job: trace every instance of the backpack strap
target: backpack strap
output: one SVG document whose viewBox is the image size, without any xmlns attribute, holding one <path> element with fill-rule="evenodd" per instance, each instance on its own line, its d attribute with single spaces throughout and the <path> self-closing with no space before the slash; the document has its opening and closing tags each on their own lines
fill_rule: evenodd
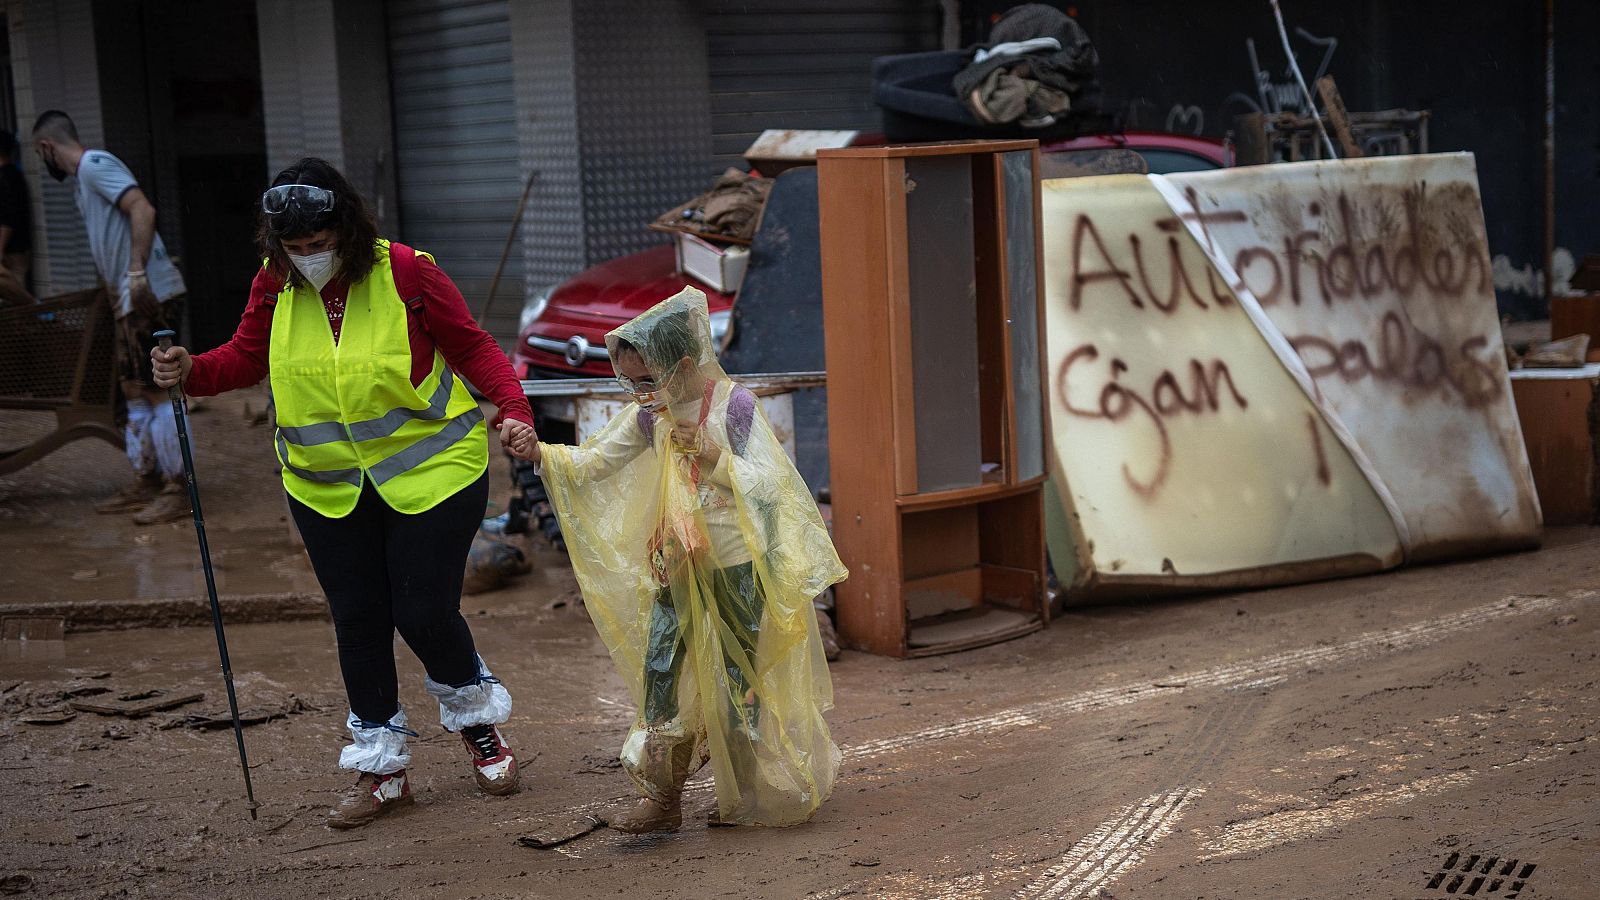
<svg viewBox="0 0 1600 900">
<path fill-rule="evenodd" d="M 416 250 L 398 242 L 391 242 L 389 246 L 391 268 L 398 295 L 406 305 L 409 313 L 418 317 L 426 331 L 426 320 L 424 312 L 420 270 Z"/>
</svg>

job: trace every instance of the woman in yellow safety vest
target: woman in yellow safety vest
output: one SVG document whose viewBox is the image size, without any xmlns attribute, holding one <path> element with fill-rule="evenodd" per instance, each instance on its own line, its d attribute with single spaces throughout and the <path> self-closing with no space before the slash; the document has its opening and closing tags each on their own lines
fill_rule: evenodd
<svg viewBox="0 0 1600 900">
<path fill-rule="evenodd" d="M 442 725 L 463 736 L 480 789 L 496 796 L 517 790 L 517 762 L 497 727 L 508 720 L 512 699 L 480 657 L 459 607 L 466 557 L 487 503 L 487 426 L 462 377 L 481 389 L 500 411 L 487 424 L 508 440 L 533 428 L 531 410 L 505 354 L 471 317 L 461 293 L 428 255 L 382 239 L 363 199 L 331 164 L 310 157 L 280 173 L 262 197 L 258 242 L 263 261 L 235 336 L 222 347 L 191 357 L 182 346 L 152 352 L 155 379 L 162 388 L 181 383 L 190 396 L 209 396 L 269 379 L 279 427 L 273 437 L 289 505 L 331 610 L 350 711 L 347 723 L 352 740 L 342 751 L 339 766 L 359 772 L 355 786 L 330 814 L 329 825 L 354 828 L 411 802 L 406 736 L 414 736 L 399 702 L 392 635 L 397 630 L 426 668 L 426 690 L 438 700 Z"/>
</svg>

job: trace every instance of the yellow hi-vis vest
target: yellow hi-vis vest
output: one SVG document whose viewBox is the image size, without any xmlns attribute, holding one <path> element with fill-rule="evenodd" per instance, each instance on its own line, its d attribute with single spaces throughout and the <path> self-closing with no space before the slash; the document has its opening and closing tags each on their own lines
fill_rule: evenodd
<svg viewBox="0 0 1600 900">
<path fill-rule="evenodd" d="M 412 357 L 405 304 L 396 289 L 387 240 L 377 243 L 377 263 L 366 278 L 350 288 L 339 343 L 335 344 L 320 293 L 307 284 L 287 287 L 279 294 L 271 327 L 269 358 L 270 383 L 277 413 L 276 448 L 286 492 L 322 515 L 333 518 L 346 516 L 357 505 L 364 479 L 370 479 L 383 500 L 396 511 L 409 514 L 424 512 L 479 478 L 487 469 L 486 427 L 477 403 L 435 349 L 432 372 L 416 388 L 411 383 Z"/>
</svg>

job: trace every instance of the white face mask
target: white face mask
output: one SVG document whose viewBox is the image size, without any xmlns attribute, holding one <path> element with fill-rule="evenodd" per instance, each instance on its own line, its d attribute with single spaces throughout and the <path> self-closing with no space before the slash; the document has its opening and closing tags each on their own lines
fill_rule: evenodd
<svg viewBox="0 0 1600 900">
<path fill-rule="evenodd" d="M 336 266 L 335 254 L 332 250 L 307 256 L 289 255 L 289 258 L 302 276 L 319 292 L 332 279 Z"/>
</svg>

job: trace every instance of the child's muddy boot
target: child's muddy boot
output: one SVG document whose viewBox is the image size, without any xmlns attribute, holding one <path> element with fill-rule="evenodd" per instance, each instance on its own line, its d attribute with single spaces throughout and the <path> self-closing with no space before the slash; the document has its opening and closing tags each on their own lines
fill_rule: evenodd
<svg viewBox="0 0 1600 900">
<path fill-rule="evenodd" d="M 681 801 L 675 798 L 668 804 L 649 798 L 642 798 L 632 810 L 608 820 L 607 824 L 616 830 L 631 834 L 642 834 L 674 831 L 682 824 Z"/>
</svg>

